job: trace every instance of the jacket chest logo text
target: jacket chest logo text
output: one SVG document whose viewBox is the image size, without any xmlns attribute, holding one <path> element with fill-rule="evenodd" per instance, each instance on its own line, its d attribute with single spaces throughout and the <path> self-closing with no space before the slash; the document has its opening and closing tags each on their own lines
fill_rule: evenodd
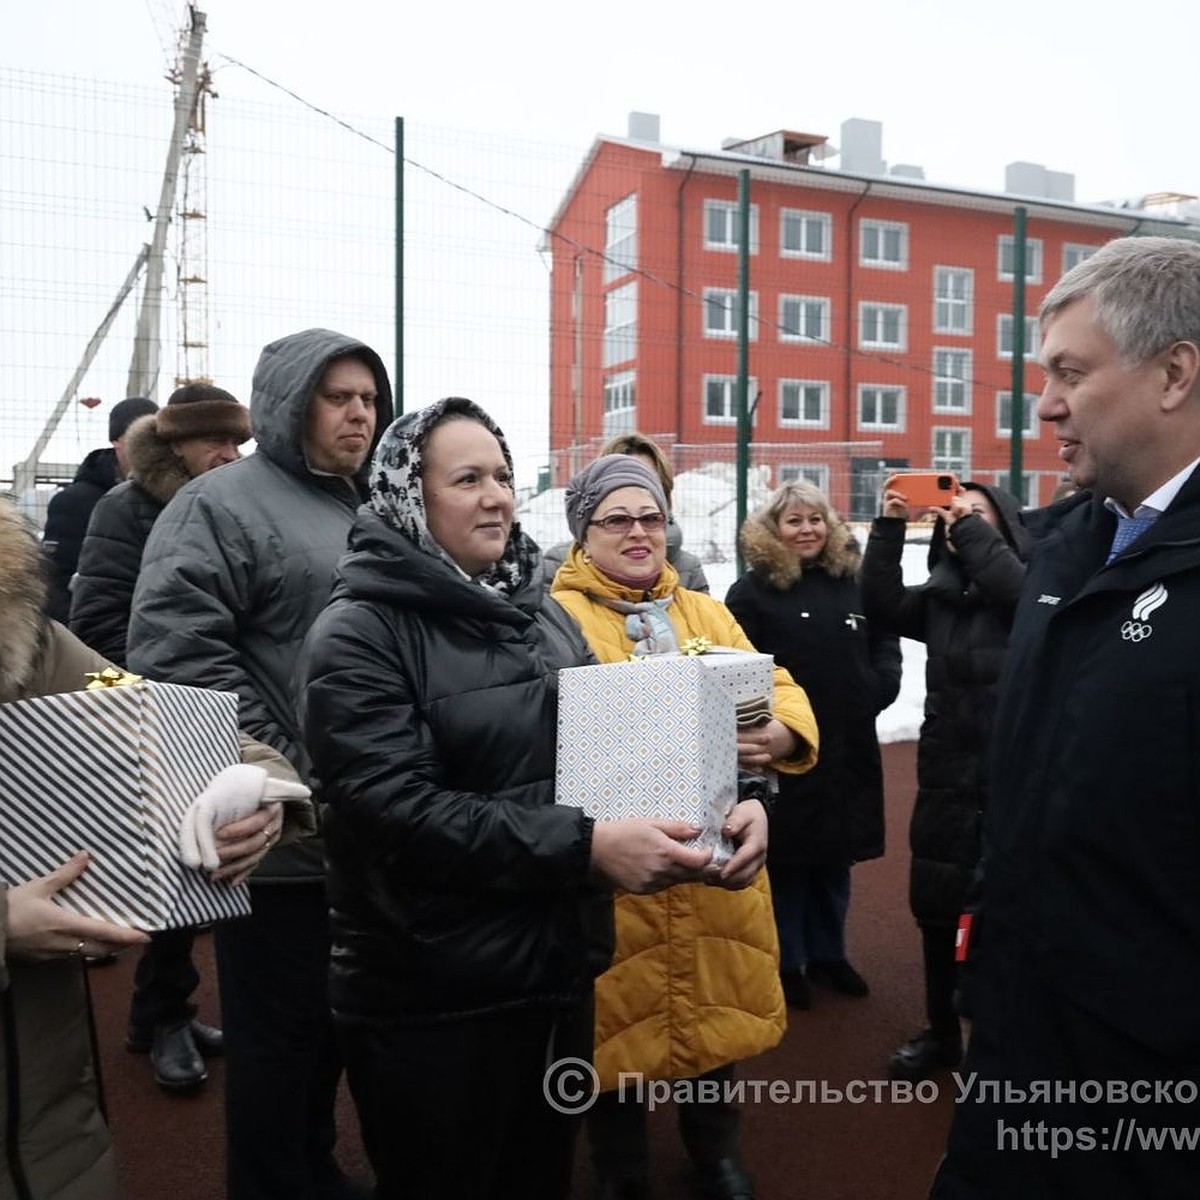
<svg viewBox="0 0 1200 1200">
<path fill-rule="evenodd" d="M 1148 621 L 1149 616 L 1164 605 L 1168 598 L 1168 591 L 1161 582 L 1152 586 L 1139 595 L 1132 606 L 1131 617 L 1121 625 L 1121 636 L 1125 641 L 1140 642 L 1151 636 L 1153 628 Z"/>
</svg>

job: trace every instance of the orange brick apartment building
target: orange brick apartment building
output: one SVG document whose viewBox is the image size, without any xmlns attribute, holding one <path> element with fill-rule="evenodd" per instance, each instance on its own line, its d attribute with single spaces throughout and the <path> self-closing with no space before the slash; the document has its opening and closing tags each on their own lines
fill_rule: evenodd
<svg viewBox="0 0 1200 1200">
<path fill-rule="evenodd" d="M 635 428 L 663 443 L 679 470 L 734 459 L 738 256 L 737 174 L 751 170 L 750 397 L 756 399 L 751 462 L 770 469 L 770 483 L 803 476 L 823 487 L 841 510 L 859 518 L 872 515 L 882 471 L 897 466 L 944 469 L 1007 486 L 1010 455 L 1014 209 L 1027 210 L 1026 313 L 1034 314 L 1043 295 L 1063 271 L 1114 236 L 1178 232 L 1189 223 L 1146 210 L 1074 204 L 1071 179 L 1029 164 L 1012 164 L 1008 179 L 1045 195 L 978 192 L 924 182 L 917 167 L 885 169 L 866 149 L 867 170 L 853 171 L 844 145 L 841 171 L 811 165 L 826 144 L 824 137 L 782 132 L 715 151 L 674 150 L 657 143 L 657 119 L 637 114 L 640 138 L 598 137 L 550 225 L 551 277 L 551 447 L 553 482 L 560 485 L 612 433 Z M 1026 342 L 1024 471 L 1026 504 L 1044 503 L 1061 477 L 1054 439 L 1032 415 L 1040 385 L 1035 318 L 1028 316 Z"/>
</svg>

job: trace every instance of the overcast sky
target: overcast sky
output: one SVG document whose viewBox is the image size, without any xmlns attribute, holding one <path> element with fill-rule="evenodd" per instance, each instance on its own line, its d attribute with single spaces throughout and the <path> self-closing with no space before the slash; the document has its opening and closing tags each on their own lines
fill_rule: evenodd
<svg viewBox="0 0 1200 1200">
<path fill-rule="evenodd" d="M 224 55 L 387 137 L 393 115 L 413 123 L 410 158 L 450 152 L 446 137 L 420 142 L 416 130 L 434 127 L 484 135 L 444 168 L 527 221 L 482 212 L 484 205 L 450 211 L 460 199 L 413 178 L 412 258 L 405 355 L 410 407 L 451 391 L 476 397 L 493 410 L 531 466 L 545 461 L 547 265 L 537 254 L 536 222 L 544 221 L 597 133 L 624 135 L 631 109 L 660 114 L 662 141 L 694 149 L 716 149 L 727 136 L 752 137 L 783 128 L 828 135 L 834 143 L 850 116 L 882 121 L 884 159 L 923 166 L 928 180 L 991 191 L 1003 191 L 1005 164 L 1028 160 L 1075 176 L 1079 202 L 1136 198 L 1153 191 L 1200 192 L 1194 72 L 1174 49 L 1195 27 L 1195 0 L 1161 0 L 1147 15 L 1101 0 L 1085 10 L 1060 0 L 1014 0 L 986 11 L 979 4 L 911 0 L 906 6 L 876 0 L 826 6 L 645 0 L 638 5 L 460 2 L 382 5 L 379 0 L 208 0 L 206 53 L 227 106 L 243 98 L 299 112 L 299 105 L 253 81 L 221 58 Z M 147 161 L 130 196 L 118 201 L 138 222 L 143 204 L 153 203 L 170 99 L 156 113 L 152 93 L 175 58 L 186 7 L 180 0 L 42 0 L 0 6 L 0 67 L 135 85 L 152 98 L 138 125 Z M 362 282 L 370 272 L 373 310 L 355 311 L 329 284 L 255 312 L 253 285 L 263 267 L 248 259 L 244 278 L 213 270 L 213 366 L 216 381 L 245 397 L 256 351 L 266 340 L 307 323 L 350 329 L 382 345 L 391 337 L 388 251 L 363 247 L 361 266 L 342 269 Z M 0 428 L 0 475 L 24 453 L 120 280 L 146 227 L 115 231 L 108 259 L 79 252 L 88 232 L 60 242 L 89 272 L 53 357 L 34 350 L 45 378 L 0 390 L 21 399 L 21 429 Z M 390 236 L 389 156 L 370 147 L 371 184 L 328 178 L 328 216 L 315 186 L 292 247 L 316 253 L 320 229 L 343 229 L 354 183 L 382 194 L 358 223 Z M 33 247 L 38 205 L 66 228 L 73 201 L 36 197 L 36 171 L 6 164 L 0 187 L 22 210 L 0 244 L 44 293 L 63 292 L 41 249 L 38 263 L 18 260 L 23 237 Z M 103 441 L 104 409 L 74 412 L 47 457 L 66 460 Z M 255 178 L 235 155 L 233 126 L 215 126 L 212 165 Z M 504 170 L 466 181 L 466 163 L 512 138 Z M 109 141 L 89 177 L 87 149 L 71 152 L 86 178 L 106 182 L 115 165 Z M 118 364 L 79 394 L 117 392 L 127 351 L 113 352 Z M 20 97 L 38 128 L 38 109 L 61 101 L 26 88 Z M 28 308 L 40 297 L 10 280 L 8 302 Z M 217 218 L 243 220 L 221 192 L 212 198 Z M 323 169 L 310 124 L 311 169 Z M 421 214 L 440 213 L 441 226 L 420 228 Z M 40 145 L 18 151 L 36 169 Z M 437 265 L 423 277 L 420 248 Z M 537 163 L 536 147 L 545 144 L 547 162 Z"/>
<path fill-rule="evenodd" d="M 842 120 L 856 116 L 883 121 L 886 160 L 923 165 L 930 180 L 1001 191 L 1005 163 L 1023 159 L 1075 174 L 1079 201 L 1101 200 L 1164 190 L 1200 192 L 1200 137 L 1196 136 L 1195 72 L 1185 51 L 1196 31 L 1195 0 L 1159 0 L 1149 9 L 1103 0 L 1084 6 L 1059 0 L 1010 0 L 992 5 L 951 0 L 857 0 L 856 4 L 786 5 L 765 0 L 567 4 L 559 0 L 394 4 L 368 0 L 208 0 L 209 48 L 246 62 L 327 108 L 565 141 L 624 131 L 630 109 L 660 113 L 664 142 L 714 149 L 725 136 L 751 137 L 783 127 L 836 137 Z M 153 82 L 168 57 L 184 7 L 178 0 L 43 0 L 38 4 L 4 4 L 0 53 L 6 65 L 140 83 Z"/>
</svg>

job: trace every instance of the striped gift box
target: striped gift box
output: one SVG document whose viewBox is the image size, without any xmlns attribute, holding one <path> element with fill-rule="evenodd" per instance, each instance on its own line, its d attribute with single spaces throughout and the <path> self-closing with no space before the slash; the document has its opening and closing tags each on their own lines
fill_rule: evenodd
<svg viewBox="0 0 1200 1200">
<path fill-rule="evenodd" d="M 92 854 L 85 874 L 59 894 L 58 902 L 80 913 L 120 925 L 147 930 L 186 927 L 250 913 L 249 888 L 212 882 L 201 872 L 188 869 L 178 859 L 177 835 L 185 810 L 218 770 L 239 761 L 236 695 L 171 684 L 141 683 L 131 686 L 72 692 L 0 705 L 0 880 L 11 885 L 47 874 L 83 848 Z"/>
</svg>

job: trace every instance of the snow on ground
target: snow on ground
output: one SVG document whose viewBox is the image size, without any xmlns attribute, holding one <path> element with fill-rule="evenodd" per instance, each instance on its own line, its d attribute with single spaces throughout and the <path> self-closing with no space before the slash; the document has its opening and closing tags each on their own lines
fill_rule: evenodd
<svg viewBox="0 0 1200 1200">
<path fill-rule="evenodd" d="M 712 594 L 721 599 L 737 576 L 733 538 L 736 490 L 732 468 L 725 464 L 714 464 L 703 469 L 682 473 L 676 480 L 673 502 L 674 515 L 684 534 L 684 546 L 703 559 Z M 900 694 L 895 702 L 876 719 L 880 742 L 916 740 L 921 722 L 924 698 L 925 644 L 902 638 L 903 670 Z M 552 488 L 520 504 L 517 515 L 523 529 L 544 549 L 569 539 L 564 513 L 564 488 Z M 928 533 L 922 529 L 905 548 L 902 564 L 906 584 L 920 584 L 927 576 Z M 768 491 L 761 470 L 752 470 L 747 504 L 751 511 L 765 500 Z M 860 543 L 866 545 L 867 526 L 855 526 Z"/>
</svg>

